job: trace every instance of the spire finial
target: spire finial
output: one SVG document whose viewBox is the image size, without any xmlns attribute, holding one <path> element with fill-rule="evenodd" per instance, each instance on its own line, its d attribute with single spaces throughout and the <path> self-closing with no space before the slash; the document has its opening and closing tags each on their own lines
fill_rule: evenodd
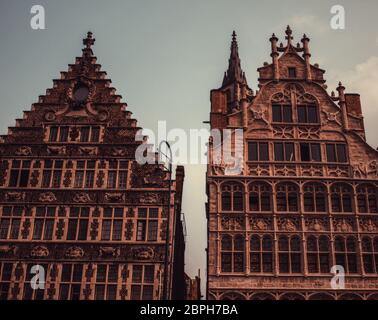
<svg viewBox="0 0 378 320">
<path fill-rule="evenodd" d="M 91 49 L 91 46 L 94 44 L 95 40 L 93 37 L 93 33 L 90 31 L 87 32 L 87 36 L 84 40 L 83 38 L 83 43 L 86 47 L 86 49 Z"/>
<path fill-rule="evenodd" d="M 237 36 L 235 31 L 233 31 L 232 34 L 232 40 L 231 44 L 230 51 L 229 65 L 227 71 L 223 80 L 223 86 L 227 84 L 230 84 L 234 82 L 244 83 L 245 82 L 240 64 L 240 60 L 238 50 L 238 45 L 236 37 Z"/>
<path fill-rule="evenodd" d="M 292 44 L 291 43 L 292 38 L 293 39 L 292 35 L 292 31 L 289 25 L 287 25 L 286 32 L 285 30 L 286 35 L 285 39 L 288 41 L 288 45 Z"/>
<path fill-rule="evenodd" d="M 236 30 L 233 30 L 232 37 L 232 42 L 236 42 L 237 41 L 236 36 L 237 38 L 237 35 L 235 31 Z"/>
</svg>

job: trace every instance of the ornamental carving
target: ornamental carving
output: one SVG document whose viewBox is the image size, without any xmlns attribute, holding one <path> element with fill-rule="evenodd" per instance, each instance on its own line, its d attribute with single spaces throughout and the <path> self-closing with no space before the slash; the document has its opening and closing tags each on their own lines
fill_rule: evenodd
<svg viewBox="0 0 378 320">
<path fill-rule="evenodd" d="M 40 200 L 38 201 L 45 202 L 52 202 L 57 201 L 57 199 L 54 193 L 50 192 L 45 192 L 40 194 L 38 199 Z"/>
<path fill-rule="evenodd" d="M 372 219 L 362 219 L 364 220 L 360 220 L 360 228 L 365 232 L 376 232 L 378 229 L 377 225 L 377 221 Z"/>
<path fill-rule="evenodd" d="M 79 154 L 84 155 L 96 155 L 97 153 L 97 147 L 85 147 L 81 146 L 80 148 L 79 146 Z"/>
<path fill-rule="evenodd" d="M 317 176 L 319 177 L 324 176 L 323 171 L 323 166 L 321 165 L 303 165 L 301 166 L 300 167 L 301 175 L 304 176 L 309 176 L 314 177 L 312 176 Z"/>
<path fill-rule="evenodd" d="M 333 221 L 333 225 L 334 231 L 341 232 L 349 232 L 353 231 L 353 223 L 351 218 L 347 218 L 349 219 L 334 219 Z"/>
<path fill-rule="evenodd" d="M 270 176 L 270 169 L 269 165 L 248 165 L 248 172 L 250 176 Z"/>
<path fill-rule="evenodd" d="M 138 199 L 139 197 L 139 202 L 143 204 L 149 204 L 158 203 L 159 199 L 159 198 L 158 194 L 154 193 L 149 193 L 145 192 L 147 193 L 139 194 Z"/>
<path fill-rule="evenodd" d="M 141 248 L 132 248 L 131 253 L 132 251 L 132 256 L 134 259 L 141 260 L 153 260 L 154 256 L 154 250 L 150 247 L 143 247 Z"/>
<path fill-rule="evenodd" d="M 244 218 L 241 216 L 237 217 L 223 216 L 221 219 L 221 225 L 223 230 L 240 230 L 244 228 Z"/>
<path fill-rule="evenodd" d="M 250 218 L 250 225 L 253 231 L 254 230 L 259 231 L 263 231 L 270 230 L 271 228 L 271 218 Z"/>
<path fill-rule="evenodd" d="M 77 203 L 87 203 L 91 201 L 90 195 L 87 193 L 83 192 L 79 192 L 75 194 L 73 198 L 73 201 Z"/>
<path fill-rule="evenodd" d="M 15 245 L 0 245 L 0 255 L 10 255 L 14 256 L 16 252 L 17 248 Z"/>
<path fill-rule="evenodd" d="M 66 146 L 48 146 L 47 149 L 47 153 L 51 155 L 65 155 L 66 153 Z"/>
<path fill-rule="evenodd" d="M 299 127 L 298 130 L 298 134 L 299 138 L 304 139 L 320 139 L 320 129 L 315 127 Z"/>
<path fill-rule="evenodd" d="M 254 109 L 251 107 L 250 106 L 250 110 L 252 114 L 251 120 L 254 121 L 261 121 L 265 123 L 265 124 L 269 126 L 270 125 L 267 119 L 267 110 L 264 110 L 260 108 L 258 109 Z"/>
<path fill-rule="evenodd" d="M 293 127 L 279 126 L 274 126 L 273 129 L 273 136 L 275 137 L 287 139 L 288 138 L 294 138 L 294 131 Z"/>
<path fill-rule="evenodd" d="M 289 232 L 293 232 L 299 230 L 299 220 L 296 218 L 278 218 L 278 226 L 280 230 Z"/>
<path fill-rule="evenodd" d="M 326 125 L 330 122 L 336 123 L 337 125 L 342 126 L 340 117 L 340 113 L 339 111 L 335 112 L 328 112 L 324 110 L 321 111 L 325 114 L 325 119 L 322 124 L 325 125 Z"/>
<path fill-rule="evenodd" d="M 8 201 L 24 201 L 26 196 L 25 192 L 10 192 L 10 191 L 5 194 L 5 199 Z"/>
<path fill-rule="evenodd" d="M 105 193 L 105 197 L 104 195 L 105 201 L 115 203 L 123 202 L 124 200 L 124 194 L 122 193 Z"/>
<path fill-rule="evenodd" d="M 31 147 L 26 146 L 22 146 L 18 148 L 15 152 L 16 155 L 21 156 L 27 156 L 31 155 L 32 151 L 31 152 Z"/>
<path fill-rule="evenodd" d="M 45 257 L 49 256 L 49 250 L 44 246 L 36 246 L 31 250 L 30 255 L 32 257 Z"/>
<path fill-rule="evenodd" d="M 102 257 L 111 257 L 115 258 L 119 256 L 120 254 L 120 249 L 119 247 L 101 246 L 99 250 L 99 256 Z"/>
<path fill-rule="evenodd" d="M 275 165 L 274 168 L 274 175 L 279 176 L 295 176 L 297 175 L 296 170 L 296 166 L 292 165 Z"/>
<path fill-rule="evenodd" d="M 353 165 L 352 169 L 353 171 L 353 177 L 358 178 L 377 178 L 378 176 L 378 164 L 376 160 L 375 160 L 364 163 L 361 162 L 357 164 Z"/>
<path fill-rule="evenodd" d="M 75 246 L 68 248 L 65 253 L 65 256 L 69 258 L 80 258 L 84 256 L 84 251 L 81 247 Z"/>
<path fill-rule="evenodd" d="M 316 218 L 314 219 L 306 219 L 305 222 L 306 230 L 308 231 L 312 231 L 319 232 L 324 231 L 327 229 L 326 226 L 326 220 L 324 219 L 320 219 Z"/>
</svg>

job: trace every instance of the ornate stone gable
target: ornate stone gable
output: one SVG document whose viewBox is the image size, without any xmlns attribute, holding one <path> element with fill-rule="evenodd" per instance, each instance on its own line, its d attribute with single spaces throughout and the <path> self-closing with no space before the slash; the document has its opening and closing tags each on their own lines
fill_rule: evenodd
<svg viewBox="0 0 378 320">
<path fill-rule="evenodd" d="M 209 169 L 207 173 L 208 267 L 207 298 L 212 299 L 372 299 L 377 296 L 378 271 L 372 257 L 377 254 L 378 180 L 377 170 L 378 152 L 366 143 L 360 99 L 358 94 L 347 93 L 340 82 L 335 92 L 328 92 L 323 69 L 310 62 L 309 38 L 304 34 L 299 44 L 293 43 L 292 30 L 288 27 L 285 34 L 286 45 L 279 43 L 274 33 L 270 39 L 272 61 L 258 68 L 258 90 L 254 91 L 249 88 L 246 77 L 241 81 L 237 74 L 243 74 L 238 56 L 235 34 L 232 41 L 230 61 L 238 61 L 238 69 L 231 63 L 225 75 L 237 72 L 231 81 L 229 75 L 220 88 L 211 91 L 210 129 L 244 129 L 244 171 L 234 176 L 228 176 L 215 164 L 211 163 L 214 150 L 210 139 L 209 148 Z M 342 265 L 348 279 L 352 279 L 343 290 L 333 290 L 330 285 L 331 269 L 333 265 Z"/>
<path fill-rule="evenodd" d="M 0 275 L 4 269 L 11 274 L 11 278 L 1 282 L 0 299 L 103 299 L 107 300 L 130 299 L 162 299 L 163 273 L 167 273 L 167 282 L 176 283 L 167 293 L 170 297 L 182 298 L 184 260 L 176 252 L 184 252 L 184 239 L 180 216 L 184 173 L 182 167 L 177 168 L 176 181 L 172 181 L 172 192 L 169 194 L 169 174 L 159 165 L 151 164 L 139 165 L 135 160 L 135 150 L 142 142 L 136 141 L 135 136 L 139 128 L 136 121 L 119 95 L 91 50 L 95 40 L 89 31 L 81 54 L 53 84 L 24 115 L 0 139 Z M 37 264 L 43 267 L 50 287 L 39 291 L 32 291 L 29 283 L 17 276 L 20 272 L 30 274 L 32 266 Z M 172 249 L 165 256 L 165 247 L 168 240 Z M 174 261 L 166 268 L 165 260 L 172 256 Z M 139 275 L 144 275 L 139 284 L 132 283 L 132 279 L 139 279 Z M 167 240 L 167 226 L 171 232 Z M 170 225 L 166 226 L 169 213 Z"/>
</svg>

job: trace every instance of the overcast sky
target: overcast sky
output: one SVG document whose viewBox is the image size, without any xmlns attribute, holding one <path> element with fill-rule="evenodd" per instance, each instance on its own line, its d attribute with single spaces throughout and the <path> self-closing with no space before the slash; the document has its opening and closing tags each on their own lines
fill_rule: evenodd
<svg viewBox="0 0 378 320">
<path fill-rule="evenodd" d="M 201 121 L 209 119 L 209 93 L 211 89 L 219 87 L 227 65 L 231 32 L 235 29 L 238 35 L 240 57 L 250 86 L 256 90 L 257 69 L 266 61 L 270 62 L 270 44 L 268 40 L 274 31 L 282 42 L 287 23 L 291 25 L 297 42 L 305 32 L 310 38 L 311 61 L 327 71 L 329 90 L 333 90 L 340 79 L 346 87 L 346 92 L 357 92 L 361 94 L 368 141 L 375 148 L 378 144 L 378 91 L 376 87 L 378 80 L 378 4 L 377 0 L 351 1 L 284 1 L 268 0 L 262 1 L 184 0 L 140 0 L 136 1 L 116 0 L 99 1 L 89 0 L 62 1 L 56 0 L 42 1 L 0 0 L 0 68 L 1 80 L 0 133 L 6 133 L 7 127 L 14 125 L 16 118 L 22 117 L 22 110 L 29 110 L 32 103 L 52 85 L 52 80 L 81 54 L 82 40 L 88 30 L 92 31 L 96 40 L 94 51 L 100 63 L 125 101 L 142 127 L 156 129 L 158 120 L 166 120 L 168 128 L 207 128 Z M 196 275 L 198 267 L 205 274 L 206 223 L 205 212 L 205 167 L 200 165 L 186 166 L 186 174 L 183 209 L 186 215 L 187 231 L 186 270 L 192 276 Z M 46 11 L 46 30 L 32 30 L 30 26 L 30 7 L 35 4 L 43 5 Z M 346 11 L 346 30 L 332 30 L 329 23 L 331 18 L 330 7 L 335 4 L 342 4 Z"/>
</svg>

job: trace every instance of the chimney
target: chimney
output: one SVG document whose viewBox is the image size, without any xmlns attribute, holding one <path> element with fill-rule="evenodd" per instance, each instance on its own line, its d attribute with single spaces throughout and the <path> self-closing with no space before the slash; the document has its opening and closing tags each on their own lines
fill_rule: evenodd
<svg viewBox="0 0 378 320">
<path fill-rule="evenodd" d="M 347 113 L 349 113 L 355 116 L 362 116 L 362 112 L 361 105 L 360 96 L 359 94 L 355 94 L 347 93 L 349 94 L 345 94 L 345 98 Z"/>
</svg>

